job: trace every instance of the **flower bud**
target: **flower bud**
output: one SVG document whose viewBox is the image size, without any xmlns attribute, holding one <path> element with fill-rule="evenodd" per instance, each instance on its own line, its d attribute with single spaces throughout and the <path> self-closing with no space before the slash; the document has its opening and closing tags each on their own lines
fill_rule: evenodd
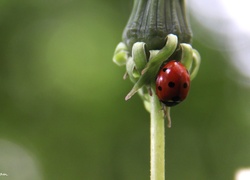
<svg viewBox="0 0 250 180">
<path fill-rule="evenodd" d="M 166 36 L 169 34 L 173 34 L 177 36 L 180 43 L 191 43 L 192 34 L 190 29 L 186 18 L 185 5 L 185 0 L 134 0 L 133 8 L 128 22 L 124 30 L 123 35 L 123 41 L 127 46 L 129 51 L 131 52 L 133 44 L 136 42 L 142 42 L 146 43 L 149 50 L 158 50 L 164 47 L 166 40 Z"/>
</svg>

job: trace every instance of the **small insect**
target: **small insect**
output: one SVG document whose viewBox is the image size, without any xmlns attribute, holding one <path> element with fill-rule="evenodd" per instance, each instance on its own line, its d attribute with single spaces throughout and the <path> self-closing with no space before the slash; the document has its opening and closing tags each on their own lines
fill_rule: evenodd
<svg viewBox="0 0 250 180">
<path fill-rule="evenodd" d="M 184 65 L 177 61 L 173 60 L 164 65 L 160 70 L 157 76 L 156 83 L 156 93 L 160 101 L 167 106 L 174 106 L 178 104 L 184 100 L 187 96 L 189 91 L 190 85 L 190 77 L 189 73 L 185 67 Z"/>
</svg>

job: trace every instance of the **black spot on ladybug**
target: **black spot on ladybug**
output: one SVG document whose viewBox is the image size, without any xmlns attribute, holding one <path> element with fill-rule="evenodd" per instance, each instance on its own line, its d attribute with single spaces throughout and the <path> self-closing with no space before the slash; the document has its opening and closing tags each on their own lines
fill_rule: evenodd
<svg viewBox="0 0 250 180">
<path fill-rule="evenodd" d="M 185 82 L 183 85 L 183 88 L 187 88 L 188 86 L 187 82 L 186 84 Z"/>
<path fill-rule="evenodd" d="M 175 86 L 175 83 L 171 81 L 171 82 L 168 83 L 168 85 L 171 89 L 172 88 Z"/>
<path fill-rule="evenodd" d="M 163 71 L 166 72 L 168 68 L 163 68 Z"/>
<path fill-rule="evenodd" d="M 180 101 L 180 97 L 178 96 L 173 97 L 172 99 L 174 102 L 179 101 Z"/>
<path fill-rule="evenodd" d="M 162 87 L 160 86 L 158 86 L 158 90 L 161 91 L 162 91 Z"/>
</svg>

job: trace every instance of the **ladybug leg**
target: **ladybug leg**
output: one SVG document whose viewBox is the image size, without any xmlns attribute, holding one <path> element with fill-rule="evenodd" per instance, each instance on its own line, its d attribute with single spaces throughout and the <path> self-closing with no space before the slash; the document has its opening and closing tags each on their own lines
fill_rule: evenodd
<svg viewBox="0 0 250 180">
<path fill-rule="evenodd" d="M 151 87 L 148 87 L 148 93 L 151 97 L 152 95 L 152 91 Z"/>
<path fill-rule="evenodd" d="M 171 128 L 171 120 L 170 111 L 170 107 L 167 106 L 162 103 L 164 115 L 164 119 L 168 121 L 168 126 L 167 124 L 168 128 Z"/>
</svg>

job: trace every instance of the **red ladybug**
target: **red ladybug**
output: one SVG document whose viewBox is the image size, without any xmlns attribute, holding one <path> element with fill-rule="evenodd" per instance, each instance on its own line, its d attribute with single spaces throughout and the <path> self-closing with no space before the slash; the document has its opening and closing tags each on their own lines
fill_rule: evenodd
<svg viewBox="0 0 250 180">
<path fill-rule="evenodd" d="M 175 61 L 171 61 L 167 63 L 160 69 L 160 70 L 157 76 L 156 83 L 156 93 L 160 101 L 166 105 L 167 106 L 174 106 L 178 104 L 186 98 L 188 94 L 190 86 L 190 76 L 187 70 L 184 65 L 179 62 Z"/>
</svg>

